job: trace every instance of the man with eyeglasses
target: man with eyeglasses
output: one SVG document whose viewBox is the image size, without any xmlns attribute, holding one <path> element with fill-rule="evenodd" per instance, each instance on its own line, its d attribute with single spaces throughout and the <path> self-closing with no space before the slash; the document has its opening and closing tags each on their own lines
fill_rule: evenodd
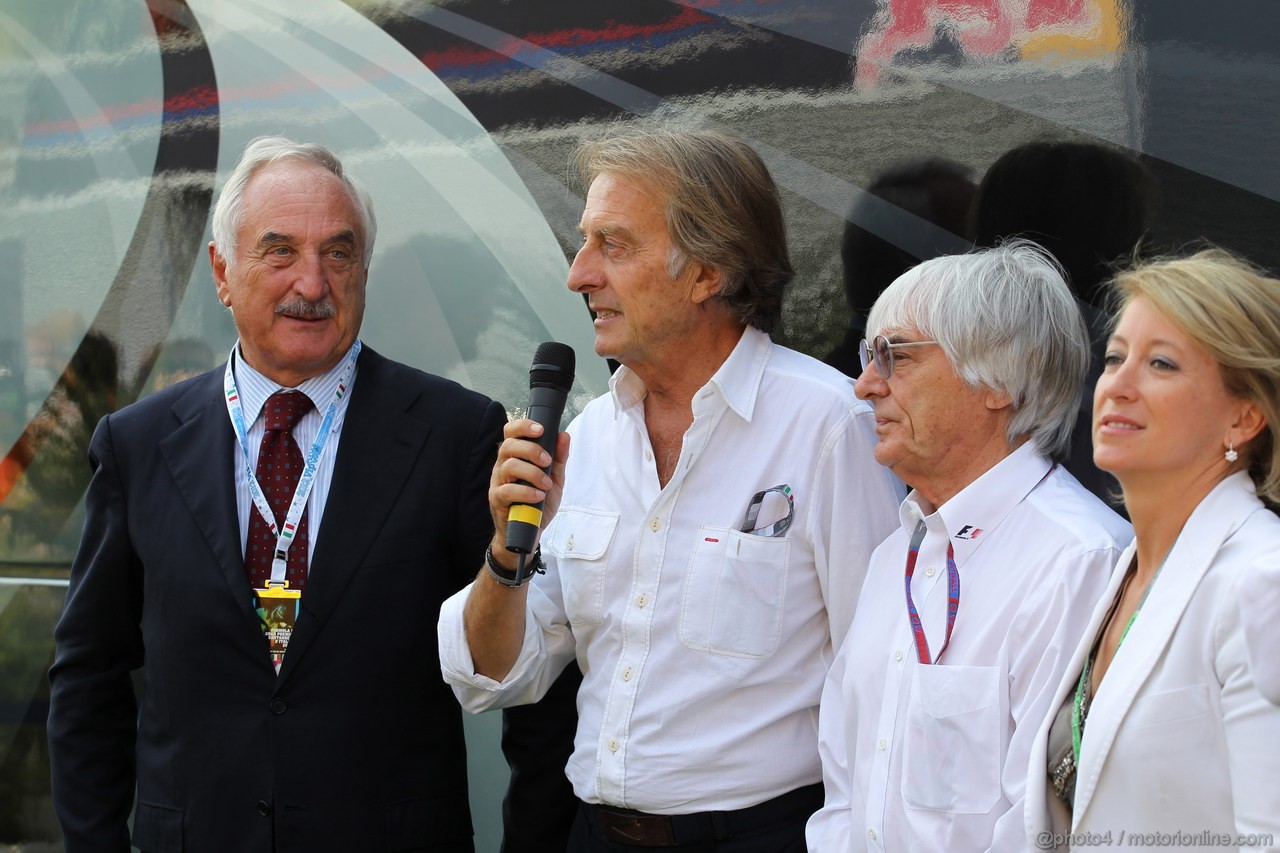
<svg viewBox="0 0 1280 853">
<path fill-rule="evenodd" d="M 850 621 L 869 554 L 894 525 L 901 484 L 874 462 L 872 413 L 838 371 L 771 343 L 768 333 L 779 322 L 783 289 L 792 276 L 776 187 L 759 157 L 744 141 L 716 131 L 662 131 L 621 134 L 585 145 L 578 164 L 589 189 L 580 227 L 584 239 L 569 272 L 568 287 L 587 296 L 595 313 L 596 353 L 622 362 L 607 394 L 587 404 L 562 437 L 552 473 L 527 419 L 509 424 L 490 488 L 490 509 L 499 526 L 489 558 L 473 585 L 444 604 L 441 616 L 442 667 L 467 710 L 534 702 L 575 657 L 585 676 L 577 697 L 579 721 L 567 773 L 582 804 L 568 844 L 571 851 L 627 851 L 660 847 L 729 853 L 803 851 L 805 821 L 823 803 L 815 721 L 823 678 Z M 540 541 L 547 569 L 529 582 L 502 541 L 511 505 L 545 498 L 551 520 Z"/>
<path fill-rule="evenodd" d="M 1055 262 L 1033 244 L 1017 240 L 995 249 L 934 259 L 902 275 L 881 295 L 870 313 L 856 393 L 876 410 L 877 457 L 912 489 L 900 507 L 900 526 L 875 551 L 849 633 L 823 686 L 819 729 L 827 802 L 807 826 L 810 851 L 1026 850 L 1021 806 L 1031 745 L 1071 656 L 1131 529 L 1057 463 L 1067 450 L 1088 359 L 1088 337 L 1082 318 Z"/>
</svg>

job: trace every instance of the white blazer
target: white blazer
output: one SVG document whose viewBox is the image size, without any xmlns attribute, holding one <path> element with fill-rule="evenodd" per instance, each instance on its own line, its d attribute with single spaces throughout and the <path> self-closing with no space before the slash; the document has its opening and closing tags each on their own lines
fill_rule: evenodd
<svg viewBox="0 0 1280 853">
<path fill-rule="evenodd" d="M 1258 624 L 1257 614 L 1244 618 L 1251 607 L 1275 605 L 1276 599 L 1246 598 L 1250 586 L 1241 582 L 1261 571 L 1276 577 L 1280 560 L 1280 521 L 1257 497 L 1248 474 L 1240 472 L 1219 483 L 1191 514 L 1092 702 L 1082 742 L 1074 809 L 1069 817 L 1047 777 L 1048 735 L 1056 712 L 1074 691 L 1084 662 L 1119 587 L 1136 545 L 1125 550 L 1073 659 L 1031 753 L 1024 816 L 1030 849 L 1147 848 L 1158 846 L 1222 851 L 1235 848 L 1280 850 L 1280 708 L 1259 692 L 1250 659 L 1280 655 L 1280 649 L 1250 649 L 1246 624 Z M 1279 608 L 1262 620 L 1273 625 L 1280 620 Z"/>
</svg>

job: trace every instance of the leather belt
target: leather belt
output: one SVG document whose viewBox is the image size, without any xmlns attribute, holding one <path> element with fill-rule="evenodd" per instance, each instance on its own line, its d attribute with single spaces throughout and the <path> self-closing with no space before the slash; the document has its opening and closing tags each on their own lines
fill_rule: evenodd
<svg viewBox="0 0 1280 853">
<path fill-rule="evenodd" d="M 822 807 L 824 796 L 822 784 L 815 784 L 797 789 L 757 805 L 733 811 L 716 811 L 677 815 L 660 815 L 602 805 L 584 803 L 583 808 L 593 832 L 598 832 L 607 842 L 638 847 L 675 847 L 724 840 L 762 830 L 791 821 L 802 821 Z"/>
</svg>

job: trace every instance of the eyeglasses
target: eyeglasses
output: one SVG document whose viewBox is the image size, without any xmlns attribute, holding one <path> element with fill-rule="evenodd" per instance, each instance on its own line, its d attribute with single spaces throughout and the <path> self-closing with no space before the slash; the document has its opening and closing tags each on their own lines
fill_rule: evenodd
<svg viewBox="0 0 1280 853">
<path fill-rule="evenodd" d="M 937 341 L 891 342 L 883 335 L 877 335 L 872 341 L 870 346 L 865 338 L 860 342 L 859 351 L 861 366 L 864 371 L 873 361 L 880 377 L 886 380 L 892 376 L 894 360 L 892 351 L 897 348 L 905 348 L 939 344 Z"/>
</svg>

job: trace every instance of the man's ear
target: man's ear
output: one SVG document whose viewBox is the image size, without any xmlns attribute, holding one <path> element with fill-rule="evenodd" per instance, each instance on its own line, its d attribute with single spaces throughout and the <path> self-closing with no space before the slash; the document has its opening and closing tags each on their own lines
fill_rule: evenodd
<svg viewBox="0 0 1280 853">
<path fill-rule="evenodd" d="M 1007 408 L 1013 403 L 1011 397 L 1007 392 L 993 389 L 984 389 L 984 403 L 989 410 L 996 411 Z"/>
<path fill-rule="evenodd" d="M 695 275 L 691 285 L 690 297 L 695 304 L 701 304 L 711 299 L 719 294 L 721 283 L 721 274 L 718 268 L 713 267 L 697 262 L 689 262 Z"/>
<path fill-rule="evenodd" d="M 208 245 L 208 249 L 212 273 L 219 300 L 226 307 L 231 308 L 231 299 L 230 288 L 227 278 L 227 263 L 217 249 L 215 244 L 211 241 Z"/>
</svg>

